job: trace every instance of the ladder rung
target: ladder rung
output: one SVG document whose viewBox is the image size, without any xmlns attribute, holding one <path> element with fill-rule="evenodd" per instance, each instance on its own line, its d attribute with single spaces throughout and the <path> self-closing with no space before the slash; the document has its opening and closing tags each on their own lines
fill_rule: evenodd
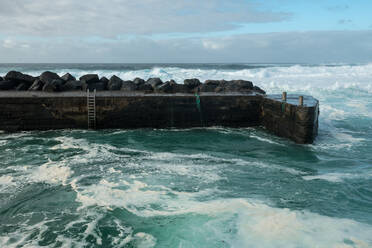
<svg viewBox="0 0 372 248">
<path fill-rule="evenodd" d="M 93 91 L 87 90 L 87 110 L 88 124 L 88 128 L 95 128 L 96 124 L 96 103 L 95 98 L 96 90 Z"/>
</svg>

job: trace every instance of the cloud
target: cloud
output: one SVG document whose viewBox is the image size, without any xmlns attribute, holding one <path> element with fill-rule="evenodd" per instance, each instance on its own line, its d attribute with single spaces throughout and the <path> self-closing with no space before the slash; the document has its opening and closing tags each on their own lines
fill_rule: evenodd
<svg viewBox="0 0 372 248">
<path fill-rule="evenodd" d="M 75 39 L 69 38 L 50 41 L 46 40 L 41 41 L 37 40 L 28 43 L 33 49 L 7 49 L 0 46 L 0 62 L 92 62 L 107 62 L 148 63 L 152 62 L 159 63 L 196 62 L 222 62 L 226 63 L 235 62 L 250 62 L 273 63 L 277 62 L 310 63 L 345 62 L 353 63 L 366 62 L 371 62 L 372 54 L 372 30 L 367 31 L 325 31 L 248 34 L 225 37 L 168 39 L 156 40 L 142 37 L 122 40 L 114 40 L 110 41 L 100 40 L 92 42 L 81 39 Z M 15 40 L 16 44 L 25 44 L 24 40 Z"/>
<path fill-rule="evenodd" d="M 4 41 L 3 39 L 2 46 L 5 48 L 14 48 L 16 46 L 16 42 L 10 39 L 5 39 Z"/>
<path fill-rule="evenodd" d="M 225 46 L 226 48 L 226 41 L 222 40 L 217 41 L 211 40 L 202 40 L 202 43 L 203 47 L 207 49 L 208 50 L 220 50 L 224 48 Z"/>
<path fill-rule="evenodd" d="M 108 0 L 104 1 L 98 0 L 83 1 L 67 0 L 52 1 L 48 0 L 13 0 L 11 1 L 0 1 L 0 32 L 4 35 L 23 35 L 44 37 L 57 36 L 90 36 L 115 37 L 119 35 L 138 34 L 180 33 L 197 32 L 206 32 L 230 30 L 238 27 L 243 23 L 256 23 L 277 22 L 286 20 L 290 17 L 290 13 L 262 10 L 261 6 L 251 1 L 239 0 L 235 1 L 213 0 L 204 1 L 194 0 L 143 0 L 139 1 L 127 0 Z"/>
<path fill-rule="evenodd" d="M 0 44 L 2 44 L 2 47 L 6 49 L 17 49 L 21 48 L 22 49 L 26 49 L 30 48 L 30 45 L 26 43 L 21 43 L 15 40 L 16 39 L 9 38 L 7 38 L 1 41 L 0 39 Z"/>
<path fill-rule="evenodd" d="M 351 7 L 350 6 L 346 4 L 344 5 L 335 5 L 327 7 L 327 10 L 333 12 L 338 12 L 347 10 Z"/>
<path fill-rule="evenodd" d="M 344 25 L 347 24 L 351 24 L 352 22 L 352 20 L 350 19 L 340 19 L 338 22 L 338 24 Z"/>
</svg>

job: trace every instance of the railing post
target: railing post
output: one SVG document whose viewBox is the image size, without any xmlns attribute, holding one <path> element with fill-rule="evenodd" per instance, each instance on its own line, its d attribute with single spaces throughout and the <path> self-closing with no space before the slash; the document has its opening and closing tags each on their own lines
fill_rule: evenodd
<svg viewBox="0 0 372 248">
<path fill-rule="evenodd" d="M 282 101 L 287 101 L 287 92 L 283 92 L 282 95 Z"/>
<path fill-rule="evenodd" d="M 303 102 L 304 100 L 303 96 L 299 96 L 299 106 L 303 106 Z"/>
</svg>

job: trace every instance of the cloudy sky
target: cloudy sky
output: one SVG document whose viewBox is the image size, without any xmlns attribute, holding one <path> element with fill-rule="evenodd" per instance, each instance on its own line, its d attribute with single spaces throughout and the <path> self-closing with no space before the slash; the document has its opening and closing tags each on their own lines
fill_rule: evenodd
<svg viewBox="0 0 372 248">
<path fill-rule="evenodd" d="M 0 63 L 19 62 L 133 62 L 137 63 L 156 62 L 166 63 L 187 62 L 212 62 L 303 63 L 359 63 L 372 62 L 372 0 L 203 0 L 93 0 L 87 1 L 65 0 L 0 0 Z"/>
</svg>

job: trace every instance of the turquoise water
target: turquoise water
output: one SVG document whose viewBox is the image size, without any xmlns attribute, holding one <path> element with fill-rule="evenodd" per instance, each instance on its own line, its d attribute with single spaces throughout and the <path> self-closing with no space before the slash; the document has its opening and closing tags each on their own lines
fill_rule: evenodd
<svg viewBox="0 0 372 248">
<path fill-rule="evenodd" d="M 290 141 L 271 135 L 261 128 L 247 128 L 235 129 L 219 127 L 208 128 L 156 130 L 149 129 L 131 130 L 63 130 L 38 132 L 0 133 L 0 247 L 259 247 L 372 247 L 372 84 L 371 65 L 306 66 L 302 65 L 267 65 L 254 67 L 250 65 L 228 66 L 169 66 L 159 65 L 144 67 L 100 69 L 100 65 L 92 65 L 88 68 L 77 68 L 67 65 L 53 65 L 59 73 L 75 70 L 75 76 L 87 72 L 98 72 L 108 76 L 116 73 L 123 78 L 159 76 L 163 79 L 192 77 L 225 79 L 234 78 L 250 79 L 269 93 L 279 93 L 284 90 L 290 93 L 306 93 L 320 99 L 320 112 L 319 135 L 313 145 L 297 145 Z M 36 76 L 46 65 L 21 66 Z M 1 65 L 0 76 L 6 71 L 15 65 Z"/>
</svg>

